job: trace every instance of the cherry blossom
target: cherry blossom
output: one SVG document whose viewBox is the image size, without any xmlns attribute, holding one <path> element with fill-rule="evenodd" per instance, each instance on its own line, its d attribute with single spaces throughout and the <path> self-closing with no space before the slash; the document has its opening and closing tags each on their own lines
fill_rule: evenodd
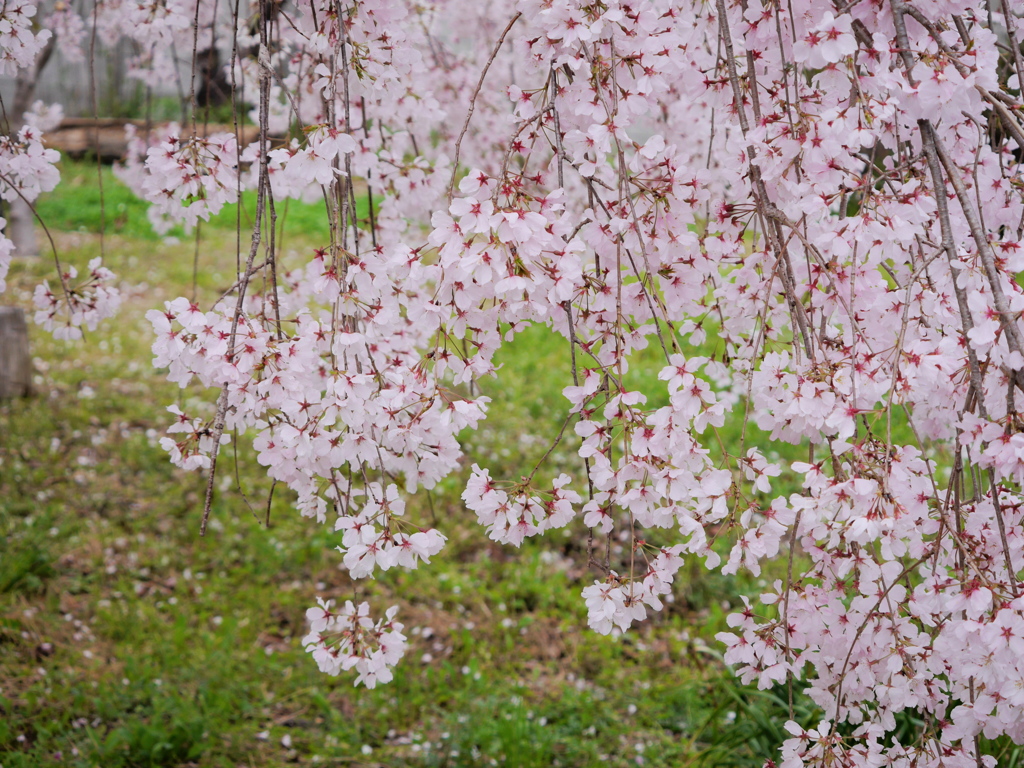
<svg viewBox="0 0 1024 768">
<path fill-rule="evenodd" d="M 629 543 L 627 562 L 602 562 L 597 546 L 587 553 L 594 578 L 581 589 L 591 628 L 619 634 L 660 609 L 685 558 L 697 555 L 707 567 L 760 574 L 767 559 L 793 557 L 791 574 L 729 618 L 725 658 L 751 684 L 799 686 L 824 714 L 812 730 L 790 724 L 780 757 L 785 765 L 977 764 L 973 735 L 1020 737 L 1021 692 L 1013 655 L 1020 618 L 1017 576 L 1024 564 L 1017 380 L 1024 363 L 1019 222 L 1023 214 L 1011 145 L 987 140 L 986 114 L 1012 121 L 1017 98 L 985 11 L 902 4 L 673 4 L 651 1 L 603 6 L 521 0 L 514 12 L 486 3 L 439 32 L 450 6 L 375 0 L 350 4 L 344 25 L 330 6 L 300 4 L 293 28 L 265 58 L 233 64 L 254 100 L 252 116 L 289 139 L 236 149 L 229 141 L 164 137 L 152 148 L 137 144 L 126 170 L 166 218 L 193 223 L 249 187 L 275 198 L 325 199 L 332 239 L 265 293 L 254 293 L 242 272 L 237 293 L 206 309 L 180 299 L 153 313 L 155 362 L 177 383 L 219 387 L 213 419 L 180 418 L 166 445 L 174 462 L 211 470 L 227 428 L 247 434 L 270 477 L 291 487 L 300 513 L 334 528 L 341 563 L 354 579 L 428 562 L 444 545 L 444 535 L 407 512 L 408 494 L 437 483 L 463 462 L 459 433 L 485 418 L 487 402 L 474 388 L 500 372 L 494 355 L 534 324 L 563 337 L 573 376 L 563 383 L 566 422 L 559 437 L 577 438 L 580 476 L 545 479 L 543 464 L 510 481 L 474 463 L 462 499 L 493 540 L 518 546 L 555 528 Z M 333 614 L 327 603 L 311 611 L 309 648 L 325 672 L 356 668 L 360 682 L 385 681 L 397 654 L 366 605 Z M 661 355 L 660 391 L 641 391 L 627 382 L 638 351 Z M 936 715 L 914 743 L 894 742 L 895 716 L 911 708 Z M 373 221 L 355 220 L 355 190 L 372 196 Z M 744 437 L 734 454 L 717 438 L 730 422 Z M 784 460 L 786 444 L 803 446 L 808 460 Z M 962 491 L 970 467 L 973 497 Z"/>
<path fill-rule="evenodd" d="M 34 3 L 15 1 L 4 4 L 0 20 L 0 74 L 13 75 L 21 68 L 31 65 L 51 35 L 50 30 L 42 29 L 37 32 L 33 30 L 33 20 L 37 12 L 37 7 Z"/>
<path fill-rule="evenodd" d="M 70 266 L 60 275 L 60 286 L 52 290 L 46 281 L 36 287 L 33 297 L 35 308 L 34 321 L 59 339 L 74 340 L 82 338 L 82 326 L 94 331 L 99 322 L 116 314 L 121 302 L 120 290 L 113 285 L 114 273 L 102 266 L 102 259 L 98 257 L 91 260 L 88 265 L 88 274 L 81 282 L 72 283 L 78 276 L 77 268 Z"/>
<path fill-rule="evenodd" d="M 822 713 L 813 729 L 789 722 L 780 765 L 979 765 L 975 736 L 1024 740 L 1022 647 L 1024 327 L 1022 196 L 1019 25 L 994 4 L 897 1 L 794 3 L 534 0 L 499 3 L 304 0 L 276 27 L 263 11 L 230 65 L 261 138 L 240 148 L 232 135 L 195 136 L 187 124 L 157 136 L 134 136 L 121 176 L 151 203 L 154 226 L 194 225 L 252 189 L 262 204 L 233 290 L 209 307 L 178 298 L 152 311 L 154 363 L 181 387 L 216 388 L 209 417 L 174 413 L 164 447 L 179 466 L 213 473 L 227 434 L 250 443 L 269 477 L 291 489 L 297 512 L 331 529 L 340 564 L 353 579 L 427 564 L 445 544 L 445 532 L 417 517 L 411 495 L 466 467 L 463 502 L 492 540 L 516 546 L 555 529 L 586 538 L 588 575 L 579 587 L 592 629 L 620 634 L 660 609 L 687 557 L 727 572 L 761 574 L 768 560 L 783 560 L 785 576 L 731 615 L 719 638 L 740 679 L 765 689 L 783 685 L 807 696 Z M 556 473 L 546 460 L 506 479 L 464 452 L 464 432 L 483 424 L 500 351 L 537 325 L 561 340 L 567 361 L 557 445 L 574 445 L 576 470 Z M 352 669 L 367 686 L 387 681 L 406 644 L 392 611 L 374 622 L 367 602 L 335 611 L 327 601 L 311 611 L 307 648 L 328 674 Z M 153 77 L 198 14 L 204 31 L 216 23 L 191 2 L 132 5 L 127 33 L 141 48 L 136 76 Z M 271 201 L 322 200 L 331 236 L 287 265 L 269 243 Z M 56 183 L 52 162 L 32 125 L 0 143 L 0 194 L 32 196 Z M 105 272 L 76 293 L 67 287 L 38 294 L 44 321 L 66 335 L 108 312 Z M 24 66 L 29 10 L 8 15 L 7 67 Z M 904 744 L 895 723 L 906 712 L 924 723 Z M 654 386 L 635 384 L 640 359 L 657 374 Z M 624 560 L 601 554 L 609 541 L 623 543 Z"/>
<path fill-rule="evenodd" d="M 407 646 L 406 638 L 402 633 L 403 625 L 394 620 L 398 609 L 394 607 L 387 610 L 386 617 L 375 622 L 369 617 L 369 603 L 363 602 L 357 607 L 349 600 L 339 611 L 334 611 L 332 602 L 320 600 L 318 606 L 307 611 L 311 632 L 302 640 L 307 650 L 311 652 L 322 672 L 337 676 L 341 671 L 356 670 L 356 686 L 360 683 L 372 689 L 379 683 L 387 683 L 393 679 L 392 669 L 405 653 Z"/>
</svg>

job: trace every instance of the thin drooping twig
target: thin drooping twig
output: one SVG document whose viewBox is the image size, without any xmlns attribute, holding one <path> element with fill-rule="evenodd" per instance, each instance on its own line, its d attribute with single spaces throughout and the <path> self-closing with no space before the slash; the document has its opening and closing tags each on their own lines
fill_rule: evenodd
<svg viewBox="0 0 1024 768">
<path fill-rule="evenodd" d="M 1012 560 L 1002 512 L 1002 507 L 1000 502 L 996 477 L 993 469 L 989 468 L 988 473 L 991 494 L 1005 565 L 1013 594 L 1016 598 L 1019 593 L 1017 576 L 1012 564 Z"/>
<path fill-rule="evenodd" d="M 1013 15 L 1009 7 L 1007 0 L 1000 0 L 1004 18 L 1004 24 L 1009 41 L 1019 85 L 1024 83 L 1024 62 L 1021 57 L 1020 44 L 1017 38 L 1015 25 L 1013 21 Z"/>
<path fill-rule="evenodd" d="M 277 252 L 276 234 L 278 218 L 274 200 L 273 189 L 268 187 L 266 199 L 268 203 L 270 224 L 269 229 L 269 240 L 265 260 L 270 268 L 272 301 L 278 341 L 283 338 L 282 325 L 280 313 L 280 306 L 276 260 Z"/>
<path fill-rule="evenodd" d="M 929 120 L 921 119 L 918 123 L 922 136 L 922 143 L 933 182 L 934 196 L 939 214 L 943 249 L 946 253 L 952 270 L 956 257 L 942 171 L 944 169 L 957 198 L 976 244 L 1008 346 L 1013 351 L 1020 353 L 1024 343 L 1015 320 L 1009 312 L 993 254 L 982 224 L 970 201 L 965 185 Z M 974 324 L 965 293 L 954 272 L 953 281 L 967 349 L 971 385 L 981 416 L 987 418 L 981 372 L 976 353 L 968 337 Z M 1006 569 L 1014 595 L 1018 592 L 1016 574 L 1013 569 L 998 493 L 998 487 L 994 473 L 990 468 L 988 472 L 992 498 Z M 909 54 L 909 41 L 903 16 L 910 11 L 910 6 L 902 0 L 893 0 L 892 4 L 898 40 L 909 80 L 913 83 L 912 73 L 913 62 Z M 1012 129 L 1017 126 L 1009 115 L 1004 120 Z M 998 100 L 988 97 L 989 103 L 995 105 Z"/>
<path fill-rule="evenodd" d="M 801 336 L 808 358 L 814 360 L 814 353 L 803 305 L 795 296 L 795 282 L 789 257 L 779 225 L 767 215 L 768 196 L 766 186 L 761 178 L 760 169 L 754 161 L 757 152 L 752 145 L 747 146 L 747 160 L 754 193 L 755 208 L 762 223 L 763 230 L 777 257 L 783 264 L 779 273 L 790 310 Z M 744 137 L 749 133 L 749 123 L 743 104 L 743 96 L 738 73 L 734 48 L 724 0 L 717 0 L 720 36 L 726 52 L 726 63 L 738 120 Z"/>
<path fill-rule="evenodd" d="M 625 171 L 626 167 L 626 159 L 618 134 L 612 133 L 616 149 L 620 200 L 624 197 L 628 204 L 633 224 L 635 235 L 646 270 L 646 276 L 642 276 L 629 249 L 625 249 L 630 263 L 643 291 L 646 302 L 651 313 L 657 336 L 667 362 L 671 357 L 659 323 L 655 303 L 662 308 L 666 324 L 672 327 L 667 311 L 656 291 L 652 290 L 654 281 L 652 277 L 653 273 L 648 256 L 642 229 L 632 196 L 629 190 Z M 619 90 L 615 65 L 616 52 L 613 39 L 611 46 L 612 61 L 610 65 L 614 111 L 609 113 L 609 118 L 613 120 L 618 111 L 616 94 Z M 674 333 L 671 338 L 673 349 L 678 350 Z M 602 103 L 606 102 L 603 96 L 599 93 Z M 624 237 L 620 232 L 619 239 Z"/>
<path fill-rule="evenodd" d="M 190 90 L 189 101 L 191 108 L 191 113 L 192 133 L 193 137 L 197 137 L 197 111 L 196 90 L 195 86 L 198 49 L 199 21 L 200 10 L 202 3 L 197 1 L 193 21 L 193 30 L 190 79 Z"/>
<path fill-rule="evenodd" d="M 339 201 L 339 208 L 341 212 L 341 241 L 343 250 L 348 248 L 348 236 L 349 226 L 351 220 L 356 251 L 358 247 L 358 234 L 355 222 L 355 207 L 349 192 L 351 185 L 351 155 L 345 153 L 345 176 L 341 179 L 335 178 L 333 185 L 336 190 Z M 350 69 L 348 53 L 347 35 L 342 38 L 340 49 L 341 59 L 341 70 L 343 90 L 343 106 L 345 126 L 345 132 L 351 133 Z"/>
<path fill-rule="evenodd" d="M 253 269 L 253 263 L 260 246 L 266 197 L 269 188 L 268 151 L 270 84 L 270 62 L 266 31 L 267 21 L 266 0 L 260 2 L 260 32 L 261 42 L 258 56 L 260 93 L 259 112 L 259 171 L 256 210 L 250 249 L 245 270 L 239 281 L 238 292 L 226 354 L 228 361 L 234 357 L 235 347 L 239 321 L 242 315 L 246 293 Z M 204 537 L 212 507 L 218 453 L 225 426 L 228 404 L 228 382 L 224 382 L 218 399 L 212 431 L 213 444 L 203 512 L 199 534 Z"/>
<path fill-rule="evenodd" d="M 1006 336 L 1007 343 L 1011 351 L 1024 355 L 1024 338 L 1010 309 L 1003 289 L 1001 276 L 995 263 L 995 256 L 979 218 L 970 199 L 963 181 L 958 174 L 957 169 L 933 128 L 930 133 L 934 148 L 950 182 L 953 187 L 970 230 L 978 249 L 978 253 L 992 293 L 993 303 L 998 314 Z"/>
<path fill-rule="evenodd" d="M 235 481 L 235 490 L 247 507 L 257 523 L 263 523 L 249 499 L 242 488 L 240 476 L 237 445 L 238 445 L 238 434 L 237 427 L 233 429 L 232 451 L 233 465 Z"/>
<path fill-rule="evenodd" d="M 827 265 L 823 255 L 815 244 L 810 242 L 805 235 L 801 233 L 797 224 L 789 220 L 775 204 L 770 204 L 765 207 L 765 213 L 770 219 L 785 225 L 802 244 L 806 253 L 812 256 L 822 269 L 824 275 L 828 275 Z M 868 338 L 862 331 L 851 306 L 839 292 L 834 280 L 829 276 L 830 283 L 832 283 L 837 300 L 847 314 L 851 323 L 851 327 L 855 330 L 859 337 Z M 869 351 L 873 352 L 869 344 Z"/>
<path fill-rule="evenodd" d="M 922 141 L 932 177 L 942 230 L 943 247 L 952 265 L 956 258 L 948 209 L 945 197 L 945 186 L 939 166 L 943 167 L 955 193 L 976 244 L 993 295 L 993 299 L 1010 350 L 1020 353 L 1024 347 L 1024 339 L 1009 311 L 991 248 L 980 220 L 975 211 L 963 182 L 930 121 L 923 119 L 918 122 L 922 135 Z M 913 87 L 916 83 L 912 73 L 914 65 L 904 15 L 912 12 L 912 7 L 903 0 L 892 0 L 892 8 L 898 43 L 905 67 L 908 80 Z M 980 371 L 975 353 L 969 342 L 967 348 L 971 373 L 971 381 L 985 415 Z M 954 276 L 954 285 L 965 336 L 974 326 L 965 295 Z M 989 95 L 990 104 L 997 101 Z"/>
<path fill-rule="evenodd" d="M 197 221 L 194 239 L 192 276 L 192 285 L 191 300 L 194 304 L 197 300 L 198 292 L 198 267 L 201 242 L 202 222 Z"/>
<path fill-rule="evenodd" d="M 911 87 L 917 87 L 917 82 L 912 74 L 915 64 L 912 53 L 906 26 L 905 16 L 907 9 L 904 0 L 891 0 L 891 5 L 896 33 L 899 54 L 903 61 L 908 81 Z"/>
<path fill-rule="evenodd" d="M 1024 151 L 1024 130 L 1015 119 L 1012 114 L 998 98 L 985 89 L 979 86 L 978 91 L 986 100 L 1001 119 L 1001 121 L 1019 147 Z"/>
<path fill-rule="evenodd" d="M 375 250 L 377 247 L 377 228 L 375 216 L 375 207 L 372 189 L 372 172 L 367 169 L 366 178 L 366 182 L 368 205 L 368 216 L 370 229 L 371 243 Z M 362 125 L 365 139 L 369 141 L 370 137 L 369 128 L 367 120 L 365 97 L 361 97 L 360 102 L 360 109 Z"/>
<path fill-rule="evenodd" d="M 971 69 L 961 61 L 957 52 L 951 48 L 941 33 L 922 11 L 904 0 L 894 5 L 894 9 L 898 9 L 900 14 L 909 15 L 922 25 L 939 48 L 947 55 L 948 59 L 965 79 L 971 74 Z M 1000 100 L 1006 96 L 999 92 L 993 94 L 980 84 L 975 84 L 975 89 L 990 105 L 1000 118 L 1005 127 L 1020 148 L 1024 150 L 1024 130 L 1006 107 Z M 1011 47 L 1018 76 L 1024 82 L 1019 44 L 1016 44 L 1012 26 L 1007 24 L 1012 43 Z M 972 46 L 973 42 L 969 37 L 963 22 L 958 16 L 954 16 L 954 21 L 964 46 Z M 1007 4 L 1002 0 L 1004 11 Z M 904 63 L 909 60 L 904 55 Z M 902 28 L 905 33 L 905 23 Z"/>
<path fill-rule="evenodd" d="M 792 663 L 792 654 L 789 624 L 789 608 L 793 581 L 792 577 L 797 538 L 802 521 L 802 509 L 797 514 L 790 533 L 787 562 L 787 573 L 785 587 L 785 593 L 783 601 L 783 614 L 785 650 L 787 662 Z M 789 713 L 789 718 L 793 719 L 793 676 L 792 669 L 787 669 L 787 686 Z"/>
<path fill-rule="evenodd" d="M 665 322 L 671 330 L 672 325 L 660 296 L 653 288 L 653 274 L 642 235 L 642 229 L 623 172 L 626 165 L 625 157 L 618 136 L 615 141 L 618 162 L 619 186 L 618 193 L 620 201 L 624 198 L 629 206 L 643 262 L 647 270 L 646 274 L 642 274 L 638 268 L 632 252 L 623 244 L 621 234 L 618 246 L 624 249 L 634 273 L 638 279 L 646 302 L 652 317 L 660 345 L 667 360 L 671 358 L 658 319 L 656 304 L 661 307 Z M 562 146 L 559 114 L 555 100 L 557 93 L 556 69 L 551 71 L 551 80 L 554 94 L 550 108 L 553 113 L 556 138 L 557 166 L 559 187 L 564 188 L 564 176 L 563 165 L 566 161 L 579 172 L 579 168 L 568 158 Z M 595 181 L 599 181 L 581 174 L 581 178 L 591 187 L 591 194 L 599 203 L 604 213 L 611 219 L 611 214 L 592 186 Z M 609 120 L 613 120 L 618 106 L 610 107 L 598 89 L 598 97 L 605 110 Z M 618 88 L 613 64 L 612 69 L 613 97 Z M 670 337 L 673 349 L 679 349 L 674 335 Z M 584 45 L 583 50 L 593 66 L 594 61 Z M 611 45 L 611 54 L 614 59 L 616 49 Z M 500 178 L 504 179 L 504 169 Z"/>
<path fill-rule="evenodd" d="M 573 420 L 574 414 L 570 413 L 568 417 L 564 420 L 562 425 L 554 440 L 549 446 L 546 451 L 534 467 L 530 474 L 524 478 L 524 484 L 528 486 L 532 479 L 561 442 L 569 425 Z"/>
<path fill-rule="evenodd" d="M 563 305 L 567 317 L 571 356 L 572 375 L 574 386 L 579 386 L 579 379 L 577 363 L 576 347 L 579 343 L 576 333 L 572 312 L 572 304 L 570 300 L 566 300 Z M 583 458 L 588 484 L 588 501 L 592 501 L 594 497 L 594 488 L 589 457 Z M 593 527 L 588 527 L 588 542 L 587 546 L 588 558 L 588 564 L 594 562 L 593 553 L 593 547 L 594 531 Z"/>
<path fill-rule="evenodd" d="M 275 489 L 278 481 L 275 478 L 272 483 L 271 488 L 268 494 L 265 517 L 265 527 L 269 529 L 272 503 Z"/>
<path fill-rule="evenodd" d="M 6 174 L 0 173 L 0 180 L 24 202 L 40 225 L 49 242 L 53 256 L 57 273 L 65 297 L 70 307 L 71 296 L 53 237 L 46 223 L 40 215 L 36 208 Z"/>
<path fill-rule="evenodd" d="M 901 572 L 882 592 L 878 597 L 873 609 L 865 613 L 865 618 L 860 624 L 851 642 L 839 674 L 837 678 L 838 684 L 835 697 L 836 705 L 836 710 L 833 716 L 833 722 L 839 722 L 842 703 L 843 686 L 847 669 L 851 660 L 855 648 L 862 634 L 869 624 L 876 610 L 887 598 L 893 587 L 897 585 L 904 576 L 910 573 L 919 565 L 927 560 L 929 553 L 927 553 L 913 562 L 905 566 Z"/>
<path fill-rule="evenodd" d="M 235 140 L 236 154 L 241 142 L 238 114 L 240 105 L 237 80 L 237 69 L 235 65 L 238 55 L 238 24 L 240 4 L 240 0 L 235 0 L 232 14 L 233 26 L 231 60 L 231 99 L 233 130 Z M 243 205 L 239 204 L 236 208 L 236 236 L 235 240 L 236 252 L 235 256 L 236 266 L 236 274 L 241 273 L 241 214 Z M 242 201 L 242 176 L 239 172 L 235 174 L 237 200 Z M 149 138 L 147 134 L 147 143 Z"/>
<path fill-rule="evenodd" d="M 477 99 L 483 86 L 484 80 L 491 65 L 495 59 L 508 33 L 521 16 L 521 12 L 517 12 L 510 20 L 501 34 L 482 72 L 470 101 L 470 105 L 461 131 L 455 145 L 452 173 L 448 189 L 448 199 L 449 203 L 454 199 L 455 180 L 458 172 L 461 144 L 469 127 L 470 121 L 474 112 Z"/>
<path fill-rule="evenodd" d="M 93 116 L 96 124 L 93 130 L 93 138 L 97 167 L 97 184 L 99 200 L 100 217 L 99 241 L 101 258 L 105 258 L 105 231 L 106 227 L 105 202 L 102 168 L 102 161 L 99 144 L 98 101 L 95 72 L 95 51 L 97 35 L 98 18 L 97 18 L 99 2 L 94 2 L 90 43 L 90 58 L 89 77 Z"/>
<path fill-rule="evenodd" d="M 564 151 L 562 143 L 562 135 L 559 114 L 557 106 L 558 87 L 557 76 L 557 70 L 553 67 L 551 71 L 552 95 L 552 102 L 551 102 L 557 154 L 557 171 L 558 185 L 559 189 L 564 189 Z"/>
</svg>

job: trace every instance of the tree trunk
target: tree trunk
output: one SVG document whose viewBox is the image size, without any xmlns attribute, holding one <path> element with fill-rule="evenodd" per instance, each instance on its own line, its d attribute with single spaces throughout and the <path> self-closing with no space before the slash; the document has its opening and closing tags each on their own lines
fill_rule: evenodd
<svg viewBox="0 0 1024 768">
<path fill-rule="evenodd" d="M 26 318 L 23 309 L 0 305 L 0 400 L 18 397 L 27 397 L 31 392 L 31 365 Z"/>
<path fill-rule="evenodd" d="M 9 202 L 6 211 L 8 221 L 5 233 L 15 246 L 14 256 L 25 257 L 35 257 L 39 255 L 38 242 L 35 229 L 35 216 L 29 204 L 19 197 Z"/>
<path fill-rule="evenodd" d="M 11 113 L 15 124 L 8 127 L 11 132 L 16 133 L 24 123 L 24 113 L 30 109 L 35 95 L 35 91 L 40 75 L 52 56 L 56 41 L 56 36 L 52 35 L 36 59 L 34 66 L 20 72 L 16 79 L 15 86 L 15 96 Z"/>
<path fill-rule="evenodd" d="M 5 234 L 15 245 L 15 256 L 35 257 L 39 255 L 38 244 L 35 231 L 35 217 L 28 203 L 17 197 L 6 208 L 5 212 L 8 223 Z M 52 35 L 37 58 L 33 67 L 21 72 L 15 83 L 15 94 L 12 111 L 14 123 L 8 127 L 9 132 L 15 133 L 22 127 L 24 120 L 24 113 L 30 109 L 39 77 L 52 55 L 56 38 Z"/>
</svg>

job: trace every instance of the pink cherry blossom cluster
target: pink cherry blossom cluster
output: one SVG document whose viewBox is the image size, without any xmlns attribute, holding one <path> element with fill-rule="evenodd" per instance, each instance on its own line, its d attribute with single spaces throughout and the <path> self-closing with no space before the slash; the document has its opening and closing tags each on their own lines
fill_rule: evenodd
<svg viewBox="0 0 1024 768">
<path fill-rule="evenodd" d="M 166 429 L 169 435 L 181 435 L 181 437 L 164 437 L 160 439 L 160 446 L 169 453 L 172 463 L 186 470 L 207 469 L 211 466 L 210 456 L 214 452 L 213 437 L 208 423 L 198 418 L 191 418 L 176 405 L 171 405 L 167 410 L 178 418 L 177 422 Z M 221 436 L 220 443 L 225 444 L 230 441 L 228 436 Z"/>
<path fill-rule="evenodd" d="M 0 135 L 0 197 L 7 201 L 21 199 L 31 203 L 42 193 L 53 190 L 59 182 L 60 176 L 55 164 L 59 159 L 59 152 L 45 147 L 42 141 L 42 133 L 34 124 L 27 124 L 22 127 L 16 136 Z"/>
<path fill-rule="evenodd" d="M 603 584 L 596 582 L 582 591 L 587 606 L 589 627 L 602 634 L 618 634 L 627 630 L 635 622 L 647 619 L 647 607 L 658 612 L 664 607 L 660 597 L 671 593 L 674 577 L 685 562 L 678 556 L 685 549 L 680 545 L 651 552 L 643 552 L 644 565 L 638 573 L 643 573 L 642 578 L 635 578 L 625 584 L 613 570 Z"/>
<path fill-rule="evenodd" d="M 142 184 L 142 196 L 152 204 L 149 213 L 150 219 L 157 231 L 167 231 L 173 224 L 181 223 L 188 229 L 193 228 L 200 219 L 208 221 L 210 216 L 219 212 L 225 204 L 237 202 L 239 188 L 238 173 L 239 160 L 235 136 L 224 133 L 202 138 L 194 136 L 186 138 L 171 137 L 147 151 L 146 174 Z"/>
<path fill-rule="evenodd" d="M 410 534 L 392 531 L 401 524 L 406 505 L 394 483 L 383 489 L 375 483 L 366 487 L 366 500 L 357 514 L 339 517 L 334 530 L 345 531 L 340 549 L 344 555 L 344 564 L 353 578 L 369 577 L 377 566 L 383 571 L 395 566 L 412 569 L 417 567 L 419 560 L 429 564 L 429 558 L 441 551 L 446 538 L 433 528 L 423 531 L 416 531 Z"/>
<path fill-rule="evenodd" d="M 58 0 L 46 16 L 44 22 L 53 35 L 59 42 L 61 55 L 69 63 L 76 64 L 84 62 L 86 57 L 83 45 L 86 34 L 86 25 L 81 15 L 65 0 Z"/>
<path fill-rule="evenodd" d="M 507 492 L 497 487 L 491 479 L 488 472 L 474 464 L 472 475 L 463 494 L 467 507 L 476 513 L 479 524 L 486 526 L 489 537 L 495 541 L 520 546 L 525 538 L 542 534 L 553 529 L 563 528 L 571 522 L 577 513 L 572 505 L 581 503 L 580 495 L 566 487 L 572 480 L 564 473 L 554 480 L 550 490 L 541 494 L 548 499 L 535 495 L 527 495 L 527 486 L 514 489 L 511 499 Z"/>
<path fill-rule="evenodd" d="M 355 685 L 361 683 L 372 689 L 379 683 L 387 683 L 393 679 L 392 669 L 403 656 L 407 648 L 406 638 L 402 633 L 403 625 L 394 620 L 398 608 L 389 608 L 385 618 L 374 623 L 369 614 L 369 603 L 363 602 L 357 607 L 350 600 L 338 611 L 332 611 L 333 602 L 320 600 L 318 606 L 306 611 L 311 631 L 303 640 L 306 649 L 311 652 L 321 671 L 336 676 L 342 671 L 356 670 Z"/>
<path fill-rule="evenodd" d="M 59 339 L 74 340 L 82 338 L 82 326 L 94 331 L 99 322 L 112 316 L 118 311 L 121 301 L 120 291 L 113 283 L 115 276 L 111 271 L 102 266 L 102 259 L 98 257 L 89 261 L 87 278 L 77 283 L 72 283 L 79 276 L 76 268 L 70 265 L 60 275 L 60 286 L 52 291 L 47 280 L 36 287 L 33 297 L 35 308 L 34 321 Z"/>
<path fill-rule="evenodd" d="M 145 199 L 149 185 L 149 176 L 146 164 L 148 153 L 162 146 L 175 144 L 181 132 L 180 124 L 172 122 L 161 128 L 139 132 L 138 127 L 130 122 L 125 127 L 126 151 L 122 160 L 113 165 L 113 174 L 138 197 Z M 147 213 L 155 232 L 165 233 L 174 223 L 167 221 L 155 210 Z"/>
<path fill-rule="evenodd" d="M 19 69 L 30 66 L 51 37 L 51 32 L 45 29 L 35 30 L 33 21 L 38 9 L 34 3 L 12 0 L 5 3 L 0 14 L 0 75 L 15 75 Z"/>
<path fill-rule="evenodd" d="M 45 133 L 58 127 L 64 118 L 63 107 L 59 104 L 47 104 L 40 100 L 36 100 L 32 105 L 29 111 L 25 113 L 24 120 L 26 124 L 34 127 L 37 132 Z"/>
</svg>

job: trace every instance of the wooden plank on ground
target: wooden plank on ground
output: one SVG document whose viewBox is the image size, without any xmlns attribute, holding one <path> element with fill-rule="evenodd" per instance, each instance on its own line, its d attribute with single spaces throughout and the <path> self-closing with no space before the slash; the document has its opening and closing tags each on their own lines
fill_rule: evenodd
<svg viewBox="0 0 1024 768">
<path fill-rule="evenodd" d="M 134 125 L 141 134 L 146 130 L 146 121 L 115 118 L 65 118 L 57 128 L 44 134 L 44 143 L 69 157 L 78 158 L 96 151 L 104 162 L 122 161 L 127 151 L 126 125 Z M 224 132 L 233 134 L 234 126 L 225 124 L 201 124 L 197 124 L 197 134 L 201 136 Z M 239 126 L 241 147 L 258 140 L 258 126 Z M 158 132 L 165 131 L 168 124 L 151 125 L 151 130 Z M 191 126 L 182 131 L 191 133 Z"/>
</svg>

